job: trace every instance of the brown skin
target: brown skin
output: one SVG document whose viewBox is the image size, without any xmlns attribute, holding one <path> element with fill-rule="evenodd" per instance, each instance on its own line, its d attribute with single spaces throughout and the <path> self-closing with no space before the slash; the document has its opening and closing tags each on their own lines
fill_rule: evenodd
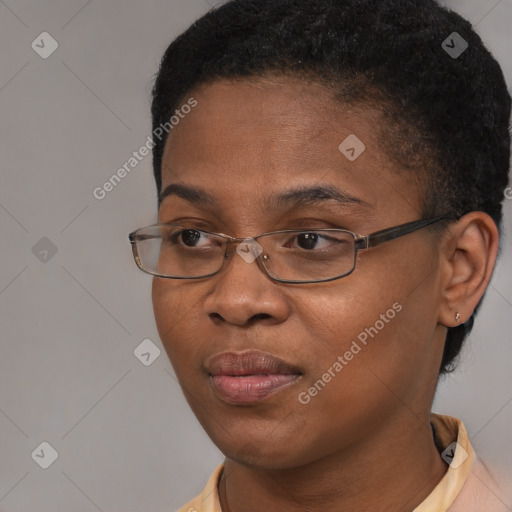
<svg viewBox="0 0 512 512">
<path fill-rule="evenodd" d="M 435 448 L 429 419 L 447 328 L 456 325 L 455 312 L 460 312 L 462 322 L 470 316 L 489 282 L 497 253 L 498 235 L 495 224 L 486 214 L 474 211 L 438 235 L 428 228 L 359 253 L 355 272 L 342 279 L 319 284 L 287 285 L 271 281 L 256 264 L 248 264 L 235 254 L 217 276 L 196 280 L 153 279 L 153 304 L 158 331 L 189 404 L 208 435 L 227 458 L 219 490 L 223 510 L 232 512 L 291 511 L 411 511 L 429 495 L 448 469 Z M 159 222 L 188 221 L 208 230 L 243 238 L 278 229 L 340 227 L 364 234 L 421 218 L 421 192 L 410 174 L 397 172 L 378 144 L 376 129 L 381 121 L 372 109 L 342 109 L 323 86 L 273 77 L 228 82 L 224 80 L 196 88 L 191 94 L 199 104 L 169 135 L 163 162 L 163 189 L 172 182 L 201 187 L 215 196 L 219 206 L 213 210 L 200 208 L 175 195 L 165 198 L 159 210 Z M 264 401 L 249 405 L 230 405 L 214 395 L 204 364 L 210 356 L 224 351 L 250 348 L 269 352 L 300 368 L 303 376 L 291 386 Z M 261 207 L 265 197 L 294 187 L 331 184 L 368 205 L 339 205 L 329 200 L 298 209 L 273 211 Z M 305 406 L 297 398 L 325 373 L 365 328 L 372 326 L 397 301 L 404 308 Z M 352 132 L 366 144 L 366 150 L 354 163 L 347 160 L 337 147 Z"/>
</svg>

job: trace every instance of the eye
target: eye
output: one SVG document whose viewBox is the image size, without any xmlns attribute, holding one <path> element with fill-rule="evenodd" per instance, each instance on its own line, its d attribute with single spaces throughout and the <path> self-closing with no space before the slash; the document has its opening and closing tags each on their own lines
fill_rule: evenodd
<svg viewBox="0 0 512 512">
<path fill-rule="evenodd" d="M 298 247 L 305 250 L 317 250 L 326 249 L 332 245 L 340 242 L 340 241 L 326 235 L 316 232 L 303 232 L 294 236 Z"/>
<path fill-rule="evenodd" d="M 209 239 L 209 235 L 201 231 L 193 229 L 185 229 L 172 234 L 171 234 L 170 238 L 173 244 L 177 244 L 181 243 L 187 247 L 203 247 L 206 245 L 200 245 L 202 241 L 205 242 Z"/>
</svg>

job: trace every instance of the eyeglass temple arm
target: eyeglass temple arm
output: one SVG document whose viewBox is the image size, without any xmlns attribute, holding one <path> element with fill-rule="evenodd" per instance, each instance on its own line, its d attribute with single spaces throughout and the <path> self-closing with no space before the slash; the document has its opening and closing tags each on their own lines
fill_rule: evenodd
<svg viewBox="0 0 512 512">
<path fill-rule="evenodd" d="M 382 230 L 360 238 L 355 242 L 362 248 L 367 248 L 376 246 L 387 241 L 395 239 L 435 223 L 441 220 L 448 218 L 448 215 L 444 215 L 429 219 L 425 219 L 417 221 L 413 221 L 402 225 Z"/>
<path fill-rule="evenodd" d="M 152 239 L 159 238 L 159 235 L 146 235 L 136 234 L 136 232 L 134 232 L 129 234 L 129 239 L 130 243 L 134 244 L 137 241 L 149 240 Z"/>
</svg>

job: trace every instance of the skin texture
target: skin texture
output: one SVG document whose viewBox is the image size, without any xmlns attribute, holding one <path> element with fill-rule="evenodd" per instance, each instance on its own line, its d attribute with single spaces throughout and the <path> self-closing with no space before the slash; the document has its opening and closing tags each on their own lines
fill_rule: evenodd
<svg viewBox="0 0 512 512">
<path fill-rule="evenodd" d="M 427 497 L 448 469 L 434 446 L 429 419 L 447 327 L 457 325 L 454 313 L 459 312 L 463 322 L 470 315 L 488 284 L 496 258 L 498 235 L 493 221 L 484 213 L 472 212 L 439 234 L 427 228 L 359 253 L 355 271 L 343 279 L 317 284 L 287 285 L 271 281 L 255 263 L 248 264 L 236 254 L 216 277 L 196 280 L 153 279 L 153 306 L 159 334 L 190 406 L 210 438 L 226 456 L 225 470 L 219 487 L 223 511 L 250 512 L 265 510 L 296 511 L 410 511 Z M 218 204 L 212 209 L 198 207 L 174 195 L 166 197 L 159 208 L 158 222 L 187 221 L 205 229 L 243 238 L 278 229 L 337 227 L 365 234 L 421 218 L 421 190 L 412 175 L 398 173 L 379 146 L 376 131 L 381 122 L 377 112 L 367 108 L 341 108 L 321 85 L 266 77 L 229 82 L 225 80 L 198 87 L 189 93 L 199 104 L 170 134 L 163 157 L 163 189 L 173 182 L 200 187 L 214 195 Z M 203 364 L 211 356 L 227 350 L 242 350 L 252 348 L 266 351 L 300 368 L 303 375 L 292 385 L 261 402 L 248 405 L 231 405 L 215 396 Z M 329 184 L 367 203 L 340 205 L 333 201 L 320 201 L 315 205 L 275 211 L 262 206 L 266 197 L 295 187 Z M 362 333 L 398 302 L 403 308 L 306 406 L 297 397 L 319 379 Z M 365 143 L 366 149 L 353 163 L 343 156 L 337 146 L 351 133 Z"/>
</svg>

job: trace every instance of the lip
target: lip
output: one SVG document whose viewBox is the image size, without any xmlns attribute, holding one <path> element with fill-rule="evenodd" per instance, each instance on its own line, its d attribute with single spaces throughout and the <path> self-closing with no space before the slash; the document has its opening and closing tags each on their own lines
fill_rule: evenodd
<svg viewBox="0 0 512 512">
<path fill-rule="evenodd" d="M 246 404 L 258 402 L 270 397 L 290 386 L 300 378 L 303 372 L 296 366 L 288 363 L 270 353 L 257 350 L 249 350 L 241 352 L 224 352 L 211 357 L 207 362 L 205 367 L 210 377 L 210 383 L 215 394 L 222 400 L 232 404 Z"/>
</svg>

